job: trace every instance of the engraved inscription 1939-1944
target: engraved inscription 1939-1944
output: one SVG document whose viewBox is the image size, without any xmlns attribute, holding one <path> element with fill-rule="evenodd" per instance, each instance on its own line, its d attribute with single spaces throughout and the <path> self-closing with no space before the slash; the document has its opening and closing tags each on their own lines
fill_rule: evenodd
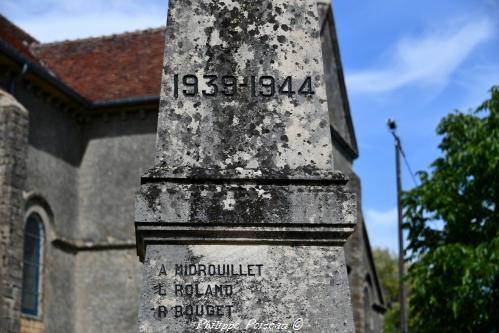
<svg viewBox="0 0 499 333">
<path fill-rule="evenodd" d="M 250 92 L 252 97 L 272 97 L 276 95 L 285 95 L 290 97 L 297 94 L 300 95 L 310 96 L 315 94 L 312 83 L 312 79 L 309 75 L 302 81 L 288 75 L 281 83 L 274 77 L 270 75 L 242 77 L 237 77 L 233 75 L 225 75 L 221 76 L 212 74 L 199 76 L 192 74 L 183 75 L 175 74 L 173 76 L 174 83 L 173 90 L 174 97 L 178 98 L 180 94 L 187 96 L 204 96 L 213 97 L 221 94 L 227 96 L 233 96 L 241 93 Z M 207 89 L 199 89 L 204 86 Z"/>
</svg>

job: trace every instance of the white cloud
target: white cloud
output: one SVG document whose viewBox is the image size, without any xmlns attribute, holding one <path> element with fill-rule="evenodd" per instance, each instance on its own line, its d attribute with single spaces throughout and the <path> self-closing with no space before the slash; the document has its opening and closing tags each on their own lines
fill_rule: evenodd
<svg viewBox="0 0 499 333">
<path fill-rule="evenodd" d="M 466 23 L 456 24 L 451 29 L 443 29 L 418 38 L 404 38 L 398 41 L 390 58 L 390 62 L 380 69 L 371 69 L 350 73 L 347 77 L 347 83 L 350 93 L 374 93 L 389 92 L 411 84 L 445 85 L 448 81 L 450 76 L 464 61 L 468 56 L 478 45 L 492 37 L 494 33 L 494 25 L 490 19 L 483 17 Z"/>
<path fill-rule="evenodd" d="M 166 20 L 167 0 L 150 0 L 146 1 L 136 0 L 50 0 L 8 0 L 0 5 L 0 11 L 22 28 L 39 40 L 45 42 L 105 35 L 141 29 L 158 27 L 165 24 Z"/>
<path fill-rule="evenodd" d="M 398 252 L 398 238 L 397 215 L 397 208 L 396 207 L 386 210 L 368 209 L 365 215 L 365 221 L 368 231 L 371 244 L 374 247 L 387 248 L 394 252 Z"/>
<path fill-rule="evenodd" d="M 366 213 L 366 223 L 374 227 L 381 226 L 397 226 L 397 217 L 398 215 L 396 207 L 390 209 L 385 211 L 381 211 L 374 209 L 368 209 Z"/>
</svg>

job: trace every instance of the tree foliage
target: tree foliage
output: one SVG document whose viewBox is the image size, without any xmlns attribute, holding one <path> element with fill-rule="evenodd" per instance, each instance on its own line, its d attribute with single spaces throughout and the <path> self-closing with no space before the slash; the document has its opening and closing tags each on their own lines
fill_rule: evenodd
<svg viewBox="0 0 499 333">
<path fill-rule="evenodd" d="M 396 333 L 400 332 L 400 317 L 399 294 L 398 260 L 396 255 L 392 253 L 387 249 L 382 249 L 376 248 L 373 252 L 374 259 L 378 275 L 382 284 L 383 294 L 387 310 L 384 316 L 384 333 Z"/>
<path fill-rule="evenodd" d="M 405 222 L 404 226 L 408 231 L 408 259 L 411 263 L 408 276 L 411 287 L 410 298 L 411 332 L 496 332 L 499 325 L 499 100 L 499 86 L 491 89 L 491 97 L 473 112 L 465 113 L 457 111 L 442 119 L 436 132 L 443 137 L 440 146 L 442 155 L 431 164 L 431 174 L 419 171 L 420 185 L 403 195 Z"/>
</svg>

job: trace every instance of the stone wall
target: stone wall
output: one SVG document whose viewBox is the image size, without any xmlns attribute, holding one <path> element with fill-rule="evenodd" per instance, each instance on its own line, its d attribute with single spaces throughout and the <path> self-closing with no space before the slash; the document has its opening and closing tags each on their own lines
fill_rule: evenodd
<svg viewBox="0 0 499 333">
<path fill-rule="evenodd" d="M 100 251 L 84 251 L 77 254 L 78 261 L 76 273 L 78 277 L 76 284 L 76 310 L 75 333 L 94 333 L 107 332 L 134 333 L 138 332 L 137 323 L 138 301 L 142 279 L 142 264 L 138 261 L 135 248 L 131 249 L 111 249 Z"/>
<path fill-rule="evenodd" d="M 43 254 L 43 269 L 41 277 L 41 312 L 39 317 L 26 323 L 23 327 L 32 330 L 36 328 L 44 327 L 44 332 L 58 332 L 73 333 L 75 306 L 75 293 L 74 289 L 76 257 L 74 251 L 58 246 L 58 241 L 77 239 L 78 195 L 77 187 L 78 171 L 81 160 L 81 127 L 73 113 L 64 110 L 52 103 L 50 96 L 38 90 L 29 89 L 20 82 L 15 90 L 18 98 L 28 110 L 30 119 L 26 162 L 27 174 L 25 189 L 26 199 L 24 210 L 25 214 L 34 208 L 42 218 L 44 230 Z"/>
<path fill-rule="evenodd" d="M 46 201 L 53 213 L 54 219 L 52 224 L 57 238 L 70 239 L 75 239 L 79 237 L 77 227 L 79 209 L 78 196 L 78 172 L 81 162 L 82 149 L 81 140 L 81 126 L 77 121 L 74 114 L 63 110 L 50 103 L 44 95 L 39 95 L 19 86 L 18 91 L 19 98 L 30 112 L 29 142 L 28 159 L 27 192 L 36 193 Z"/>
<path fill-rule="evenodd" d="M 115 328 L 124 333 L 136 333 L 138 288 L 141 282 L 141 266 L 136 256 L 133 225 L 134 191 L 138 188 L 141 176 L 154 159 L 154 147 L 157 118 L 157 112 L 99 113 L 95 116 L 87 116 L 86 109 L 79 115 L 56 108 L 45 96 L 33 92 L 20 85 L 17 92 L 30 111 L 29 144 L 27 158 L 28 175 L 25 189 L 30 198 L 25 206 L 27 210 L 34 206 L 44 210 L 45 246 L 42 299 L 42 314 L 38 321 L 22 319 L 24 330 L 55 333 L 111 332 Z"/>
<path fill-rule="evenodd" d="M 126 242 L 134 244 L 135 240 L 133 224 L 134 212 L 134 194 L 140 186 L 140 178 L 153 163 L 157 121 L 157 110 L 149 112 L 137 111 L 125 113 L 119 112 L 85 118 L 82 130 L 83 136 L 81 144 L 82 154 L 78 177 L 78 190 L 79 212 L 77 230 L 77 234 L 79 238 L 95 242 Z"/>
<path fill-rule="evenodd" d="M 360 178 L 353 172 L 349 175 L 350 180 L 348 185 L 351 190 L 358 194 L 359 206 L 359 223 L 357 229 L 352 235 L 345 245 L 346 260 L 349 270 L 349 278 L 356 333 L 372 333 L 383 332 L 383 296 L 377 285 L 377 277 L 371 252 L 365 224 L 360 206 L 361 200 L 361 191 Z M 364 303 L 366 295 L 366 289 L 368 293 L 369 305 L 367 310 Z"/>
<path fill-rule="evenodd" d="M 28 111 L 11 96 L 0 89 L 0 331 L 7 333 L 19 333 L 20 325 L 19 318 L 21 297 L 22 271 L 23 218 L 24 212 L 23 197 L 22 193 L 25 185 L 26 173 L 26 160 L 28 137 Z"/>
<path fill-rule="evenodd" d="M 134 194 L 140 185 L 140 177 L 154 161 L 154 147 L 156 134 L 157 112 L 141 112 L 137 111 L 126 113 L 111 113 L 105 117 L 88 117 L 84 122 L 83 154 L 79 174 L 79 189 L 80 215 L 78 221 L 78 237 L 92 245 L 86 250 L 77 252 L 76 257 L 77 263 L 75 287 L 76 293 L 76 333 L 119 331 L 125 333 L 137 333 L 137 317 L 139 290 L 142 280 L 142 265 L 137 258 L 133 225 L 134 213 Z"/>
<path fill-rule="evenodd" d="M 29 115 L 29 130 L 27 122 L 25 134 L 26 145 L 23 155 L 24 169 L 16 167 L 16 172 L 23 171 L 25 175 L 24 185 L 19 194 L 23 198 L 20 208 L 19 222 L 15 229 L 20 250 L 14 261 L 18 267 L 22 265 L 23 221 L 29 212 L 35 210 L 42 218 L 44 232 L 43 253 L 43 270 L 41 276 L 41 310 L 38 318 L 29 318 L 21 315 L 20 310 L 6 315 L 17 324 L 21 322 L 21 332 L 59 332 L 70 333 L 74 332 L 75 314 L 75 276 L 76 252 L 71 248 L 60 246 L 61 240 L 71 240 L 78 239 L 77 231 L 78 211 L 78 172 L 81 161 L 82 148 L 81 141 L 81 126 L 73 113 L 62 109 L 54 103 L 52 98 L 44 92 L 19 82 L 16 88 L 16 97 L 28 111 Z M 0 281 L 12 285 L 17 278 L 21 287 L 22 267 L 17 276 L 0 276 Z M 1 143 L 11 150 L 16 148 L 16 144 L 2 139 Z M 21 130 L 14 131 L 8 127 L 10 138 L 13 133 L 21 135 Z M 0 192 L 0 200 L 4 200 L 4 195 Z M 3 120 L 2 131 L 6 128 Z M 0 166 L 2 172 L 8 170 Z M 5 221 L 2 217 L 0 224 Z M 20 291 L 17 296 L 20 300 Z"/>
<path fill-rule="evenodd" d="M 134 232 L 133 228 L 134 192 L 139 187 L 140 177 L 153 162 L 157 115 L 157 110 L 150 112 L 135 110 L 131 112 L 102 113 L 88 117 L 85 109 L 80 115 L 63 110 L 52 104 L 46 95 L 26 88 L 22 83 L 17 86 L 17 95 L 29 112 L 30 124 L 25 133 L 28 143 L 23 161 L 26 165 L 25 197 L 23 201 L 19 225 L 15 229 L 20 239 L 21 252 L 15 262 L 22 263 L 22 224 L 25 213 L 35 208 L 42 216 L 45 234 L 44 251 L 44 268 L 42 276 L 42 305 L 40 317 L 35 319 L 23 317 L 19 312 L 5 314 L 18 324 L 20 319 L 22 332 L 78 333 L 109 332 L 118 326 L 121 333 L 136 333 L 137 303 L 141 281 L 141 265 L 136 256 Z M 12 276 L 0 279 L 12 283 Z M 22 266 L 17 277 L 22 277 Z M 102 295 L 106 295 L 107 301 L 103 301 Z M 0 192 L 0 201 L 5 197 Z"/>
</svg>

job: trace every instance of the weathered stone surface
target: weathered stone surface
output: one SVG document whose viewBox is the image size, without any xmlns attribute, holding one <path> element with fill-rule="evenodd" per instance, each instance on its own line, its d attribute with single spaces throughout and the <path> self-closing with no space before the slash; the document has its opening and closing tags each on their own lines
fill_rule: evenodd
<svg viewBox="0 0 499 333">
<path fill-rule="evenodd" d="M 235 325 L 228 332 L 290 332 L 294 331 L 309 332 L 353 332 L 352 316 L 350 312 L 348 284 L 343 249 L 335 247 L 265 246 L 195 245 L 178 246 L 174 245 L 148 246 L 145 268 L 144 292 L 141 301 L 139 331 L 144 332 L 219 332 L 224 330 L 218 329 L 210 329 L 206 324 L 215 325 L 217 321 L 227 325 Z M 191 264 L 190 273 L 200 274 L 186 275 L 180 276 L 175 267 Z M 169 311 L 165 314 L 158 313 L 158 306 L 163 306 Z M 192 304 L 199 315 L 189 316 Z M 215 306 L 214 315 L 207 315 L 207 310 L 211 312 L 211 308 L 205 305 Z M 255 323 L 274 324 L 266 329 Z M 185 296 L 191 292 L 191 285 L 198 296 Z M 199 273 L 204 264 L 207 274 Z M 223 264 L 229 265 L 229 269 L 219 266 Z M 210 272 L 215 272 L 216 276 L 210 276 Z M 225 271 L 230 273 L 217 276 Z M 159 290 L 166 295 L 158 295 Z M 277 324 L 281 324 L 282 329 L 277 328 Z"/>
<path fill-rule="evenodd" d="M 287 185 L 253 184 L 216 184 L 212 183 L 194 184 L 181 184 L 173 182 L 144 184 L 137 197 L 136 206 L 136 227 L 138 232 L 137 239 L 139 254 L 143 260 L 145 246 L 160 242 L 186 242 L 195 240 L 199 243 L 226 241 L 226 242 L 267 243 L 342 245 L 353 231 L 356 220 L 356 199 L 354 194 L 347 192 L 340 186 L 328 185 L 318 186 L 291 184 Z"/>
<path fill-rule="evenodd" d="M 198 326 L 211 320 L 241 325 L 231 328 L 232 332 L 262 332 L 264 327 L 246 327 L 249 321 L 284 324 L 282 331 L 291 331 L 294 320 L 303 320 L 301 330 L 305 332 L 354 332 L 344 256 L 342 246 L 355 227 L 357 210 L 355 195 L 344 190 L 347 179 L 333 168 L 331 136 L 324 81 L 319 19 L 315 0 L 195 1 L 170 0 L 156 150 L 156 165 L 145 174 L 136 201 L 136 229 L 138 254 L 144 263 L 143 293 L 139 310 L 139 331 L 144 333 L 165 332 L 221 331 L 217 328 Z M 188 270 L 195 268 L 232 267 L 229 276 L 180 275 L 181 264 Z M 230 288 L 229 294 L 215 296 L 210 293 L 190 295 L 187 290 L 219 288 Z M 251 267 L 259 274 L 243 278 L 240 270 Z M 199 317 L 189 312 L 197 306 Z"/>
<path fill-rule="evenodd" d="M 26 158 L 28 142 L 28 123 L 29 119 L 27 110 L 11 96 L 0 89 L 0 332 L 11 333 L 18 333 L 20 328 L 19 316 L 21 304 L 22 266 L 22 254 L 24 202 L 22 194 L 26 179 Z"/>
<path fill-rule="evenodd" d="M 184 175 L 191 177 L 204 170 L 234 170 L 236 174 L 249 177 L 270 173 L 269 178 L 276 178 L 277 173 L 286 178 L 298 175 L 305 177 L 315 170 L 332 170 L 332 160 L 326 95 L 324 85 L 318 14 L 315 0 L 203 1 L 171 0 L 169 4 L 165 55 L 159 120 L 156 164 L 161 166 L 162 175 L 177 177 Z M 222 83 L 238 82 L 235 91 Z M 275 89 L 262 87 L 275 81 Z M 197 90 L 189 85 L 198 80 Z M 291 81 L 291 90 L 285 82 L 288 77 Z M 208 86 L 212 78 L 217 88 Z M 301 95 L 298 90 L 304 84 Z M 294 92 L 291 96 L 283 91 Z M 310 78 L 310 88 L 306 82 Z"/>
<path fill-rule="evenodd" d="M 186 184 L 165 183 L 161 184 L 147 184 L 140 189 L 144 195 L 139 197 L 136 205 L 137 215 L 142 217 L 141 222 L 153 222 L 202 223 L 213 222 L 233 224 L 246 222 L 257 225 L 273 225 L 282 224 L 297 225 L 306 224 L 315 225 L 323 223 L 330 218 L 329 224 L 350 227 L 355 224 L 355 215 L 356 206 L 353 193 L 344 192 L 341 187 L 333 186 L 322 186 L 290 185 L 284 186 L 268 185 L 208 184 Z M 148 197 L 155 193 L 161 193 L 154 198 Z"/>
</svg>

